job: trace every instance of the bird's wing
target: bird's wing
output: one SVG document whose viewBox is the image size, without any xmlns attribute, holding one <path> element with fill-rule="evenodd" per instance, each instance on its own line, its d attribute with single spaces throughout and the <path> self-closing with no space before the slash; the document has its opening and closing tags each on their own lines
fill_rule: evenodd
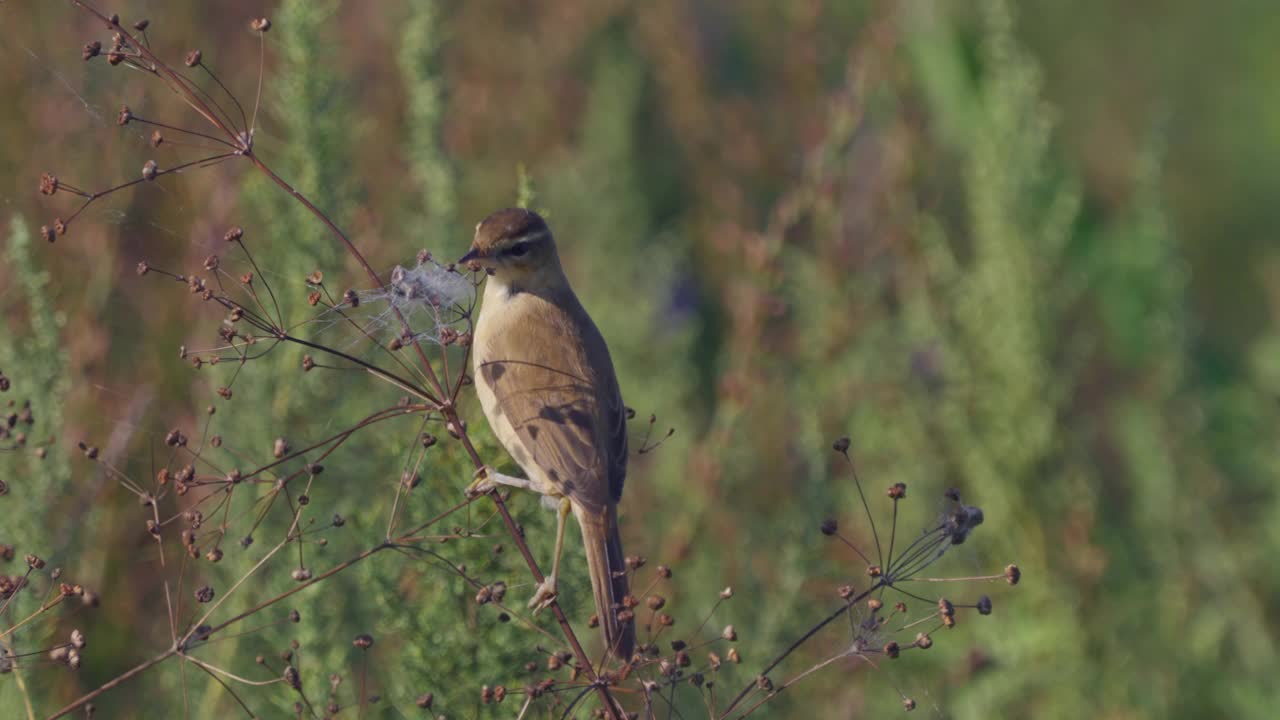
<svg viewBox="0 0 1280 720">
<path fill-rule="evenodd" d="M 515 431 L 529 458 L 559 491 L 595 512 L 620 500 L 627 460 L 626 420 L 613 366 L 602 336 L 570 292 L 567 297 L 545 297 L 524 293 L 511 303 L 531 303 L 527 308 L 506 308 L 503 314 L 512 319 L 486 347 L 478 348 L 478 371 L 494 393 L 497 407 Z"/>
</svg>

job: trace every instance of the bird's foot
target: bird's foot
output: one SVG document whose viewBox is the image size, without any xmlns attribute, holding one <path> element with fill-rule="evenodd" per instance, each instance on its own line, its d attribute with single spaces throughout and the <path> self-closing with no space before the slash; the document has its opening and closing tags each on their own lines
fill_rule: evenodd
<svg viewBox="0 0 1280 720">
<path fill-rule="evenodd" d="M 490 493 L 498 488 L 498 484 L 493 478 L 498 474 L 490 467 L 486 465 L 476 469 L 473 480 L 464 491 L 467 498 L 471 498 Z"/>
<path fill-rule="evenodd" d="M 528 606 L 534 614 L 550 606 L 557 598 L 557 584 L 555 576 L 552 575 L 545 578 L 543 582 L 539 584 L 533 596 L 529 602 Z"/>
</svg>

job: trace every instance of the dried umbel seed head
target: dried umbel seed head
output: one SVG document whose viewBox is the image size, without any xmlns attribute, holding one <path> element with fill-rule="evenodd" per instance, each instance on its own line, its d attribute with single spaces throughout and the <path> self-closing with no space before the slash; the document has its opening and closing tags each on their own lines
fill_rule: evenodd
<svg viewBox="0 0 1280 720">
<path fill-rule="evenodd" d="M 291 574 L 292 579 L 299 582 L 304 582 L 312 578 L 312 572 L 308 569 L 304 567 L 300 567 L 293 570 Z"/>
<path fill-rule="evenodd" d="M 134 29 L 140 32 L 145 31 L 149 26 L 149 19 L 140 19 L 133 24 Z"/>
<path fill-rule="evenodd" d="M 674 617 L 665 613 L 659 613 L 656 619 L 659 626 L 668 627 L 674 625 L 675 621 Z"/>
<path fill-rule="evenodd" d="M 954 605 L 947 598 L 940 598 L 937 605 L 938 605 L 939 614 L 944 617 L 954 616 L 955 612 Z"/>
<path fill-rule="evenodd" d="M 671 569 L 667 566 L 663 565 L 658 565 L 656 572 L 657 576 L 664 579 L 669 579 L 672 577 L 672 573 Z"/>
<path fill-rule="evenodd" d="M 902 700 L 903 707 L 905 711 L 913 711 L 917 705 L 915 700 L 905 696 Z"/>
<path fill-rule="evenodd" d="M 301 691 L 302 686 L 300 674 L 296 668 L 291 665 L 287 665 L 282 675 L 283 679 L 290 687 L 296 691 Z"/>
<path fill-rule="evenodd" d="M 158 164 L 153 160 L 149 160 L 143 165 L 142 175 L 143 179 L 149 181 L 154 180 L 158 174 Z"/>
<path fill-rule="evenodd" d="M 422 709 L 429 709 L 432 707 L 434 700 L 434 694 L 429 692 L 421 695 L 415 700 L 415 704 Z"/>
<path fill-rule="evenodd" d="M 823 520 L 820 526 L 820 529 L 823 535 L 832 536 L 838 532 L 838 521 L 834 518 L 828 518 Z"/>
<path fill-rule="evenodd" d="M 884 654 L 891 659 L 895 659 L 899 657 L 900 653 L 900 647 L 898 643 L 891 641 L 884 646 L 883 649 Z"/>
<path fill-rule="evenodd" d="M 303 356 L 302 367 L 304 372 L 308 372 L 312 370 L 315 366 L 315 362 L 311 355 L 307 354 Z"/>
<path fill-rule="evenodd" d="M 240 226 L 233 226 L 225 232 L 223 238 L 227 242 L 238 242 L 243 238 L 244 232 Z"/>
<path fill-rule="evenodd" d="M 849 450 L 851 443 L 850 438 L 846 437 L 842 437 L 834 441 L 832 447 L 834 451 L 844 454 Z"/>
<path fill-rule="evenodd" d="M 101 54 L 102 46 L 101 42 L 97 41 L 93 41 L 84 45 L 82 49 L 82 56 L 83 60 L 87 61 Z"/>
<path fill-rule="evenodd" d="M 289 452 L 290 448 L 289 444 L 286 439 L 282 437 L 275 438 L 273 445 L 273 456 L 277 459 L 281 459 Z"/>
<path fill-rule="evenodd" d="M 637 570 L 645 565 L 647 561 L 643 556 L 633 555 L 625 557 L 625 562 L 628 569 L 633 571 Z"/>
<path fill-rule="evenodd" d="M 928 649 L 932 647 L 933 642 L 930 636 L 925 633 L 921 632 L 917 634 L 914 645 L 921 649 Z"/>
<path fill-rule="evenodd" d="M 887 494 L 891 499 L 898 500 L 905 498 L 907 487 L 905 483 L 898 482 L 888 488 Z"/>
<path fill-rule="evenodd" d="M 401 486 L 408 490 L 412 490 L 422 484 L 422 477 L 418 472 L 406 471 L 401 475 Z"/>
<path fill-rule="evenodd" d="M 187 67 L 194 67 L 200 65 L 202 60 L 202 52 L 198 49 L 193 49 L 187 53 L 184 59 L 184 62 Z"/>
<path fill-rule="evenodd" d="M 736 641 L 738 638 L 734 625 L 730 624 L 731 625 L 726 625 L 721 634 L 721 637 L 726 640 L 732 642 Z"/>
<path fill-rule="evenodd" d="M 368 650 L 374 643 L 374 639 L 370 634 L 362 633 L 355 636 L 352 643 L 354 648 L 355 647 L 362 650 Z"/>
<path fill-rule="evenodd" d="M 866 573 L 870 577 L 880 577 L 883 573 L 881 566 L 877 565 L 871 565 L 867 567 Z"/>
<path fill-rule="evenodd" d="M 663 596 L 654 594 L 648 597 L 645 604 L 652 610 L 656 611 L 665 606 L 666 601 Z"/>
<path fill-rule="evenodd" d="M 220 549 L 215 547 L 207 552 L 205 556 L 206 560 L 212 563 L 216 563 L 221 561 L 223 557 L 223 551 Z"/>
<path fill-rule="evenodd" d="M 201 603 L 207 603 L 212 601 L 215 595 L 214 589 L 210 586 L 206 585 L 196 590 L 194 595 L 197 601 Z"/>
<path fill-rule="evenodd" d="M 726 586 L 719 594 L 721 600 L 727 600 L 732 598 L 734 593 L 732 587 Z"/>
<path fill-rule="evenodd" d="M 10 544 L 0 544 L 0 559 L 7 562 L 13 560 L 17 551 L 14 546 Z"/>
<path fill-rule="evenodd" d="M 992 601 L 989 596 L 984 595 L 980 597 L 976 604 L 976 608 L 981 615 L 990 615 L 993 609 Z"/>
<path fill-rule="evenodd" d="M 1021 577 L 1021 573 L 1019 567 L 1014 564 L 1010 564 L 1005 567 L 1004 576 L 1009 585 L 1017 585 Z"/>
<path fill-rule="evenodd" d="M 972 530 L 983 523 L 984 515 L 980 507 L 968 505 L 961 505 L 949 514 L 945 522 L 945 528 L 953 544 L 961 544 L 965 541 Z"/>
<path fill-rule="evenodd" d="M 250 29 L 257 32 L 262 32 L 264 33 L 270 30 L 271 26 L 271 22 L 268 18 L 262 17 L 253 19 L 250 23 Z"/>
<path fill-rule="evenodd" d="M 46 172 L 41 175 L 39 186 L 40 193 L 44 195 L 52 195 L 56 193 L 59 187 L 59 181 L 55 175 Z"/>
<path fill-rule="evenodd" d="M 122 105 L 119 111 L 118 110 L 117 121 L 118 125 L 123 126 L 128 124 L 133 119 L 133 115 L 130 109 L 127 105 Z"/>
<path fill-rule="evenodd" d="M 359 296 L 354 289 L 349 289 L 344 292 L 343 297 L 344 303 L 353 308 L 358 307 L 360 301 Z"/>
<path fill-rule="evenodd" d="M 25 559 L 28 567 L 33 570 L 41 570 L 46 566 L 46 562 L 38 556 L 33 554 L 26 554 Z"/>
<path fill-rule="evenodd" d="M 855 594 L 855 590 L 853 586 L 845 584 L 847 585 L 841 585 L 837 590 L 839 596 L 844 600 L 849 601 Z"/>
<path fill-rule="evenodd" d="M 70 635 L 70 644 L 77 649 L 83 649 L 87 643 L 84 633 L 78 629 L 73 629 Z"/>
<path fill-rule="evenodd" d="M 883 607 L 883 603 L 880 599 L 876 598 L 870 598 L 867 603 L 868 609 L 873 613 L 877 612 Z"/>
</svg>

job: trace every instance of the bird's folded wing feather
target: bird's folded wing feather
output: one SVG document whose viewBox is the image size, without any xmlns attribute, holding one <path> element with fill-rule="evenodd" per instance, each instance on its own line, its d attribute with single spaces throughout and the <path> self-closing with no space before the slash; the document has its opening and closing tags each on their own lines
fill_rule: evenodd
<svg viewBox="0 0 1280 720">
<path fill-rule="evenodd" d="M 530 458 L 559 491 L 593 511 L 602 511 L 607 503 L 619 502 L 625 477 L 627 446 L 625 413 L 611 361 L 602 336 L 572 295 L 567 298 L 547 298 L 526 294 L 509 302 L 536 304 L 523 309 L 509 308 L 503 315 L 517 320 L 505 325 L 486 347 L 481 347 L 478 368 L 493 391 L 499 409 L 516 432 Z"/>
</svg>

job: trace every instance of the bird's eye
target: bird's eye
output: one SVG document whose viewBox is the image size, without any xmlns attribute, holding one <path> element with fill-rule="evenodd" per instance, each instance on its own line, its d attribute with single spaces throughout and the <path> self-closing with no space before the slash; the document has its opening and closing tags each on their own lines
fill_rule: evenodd
<svg viewBox="0 0 1280 720">
<path fill-rule="evenodd" d="M 520 243 L 513 246 L 507 250 L 507 254 L 513 257 L 520 257 L 525 255 L 528 250 L 528 243 Z"/>
</svg>

